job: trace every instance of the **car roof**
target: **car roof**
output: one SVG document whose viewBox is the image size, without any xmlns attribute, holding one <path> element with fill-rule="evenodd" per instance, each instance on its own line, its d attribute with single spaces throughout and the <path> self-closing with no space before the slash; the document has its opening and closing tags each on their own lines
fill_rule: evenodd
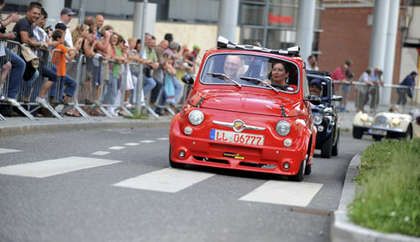
<svg viewBox="0 0 420 242">
<path fill-rule="evenodd" d="M 332 83 L 332 80 L 330 76 L 328 75 L 323 75 L 322 73 L 310 71 L 308 71 L 307 70 L 306 75 L 309 77 L 313 79 L 313 78 L 317 78 L 323 80 L 321 81 L 325 81 L 328 84 Z"/>
<path fill-rule="evenodd" d="M 330 77 L 330 73 L 326 71 L 322 71 L 310 70 L 306 70 L 306 73 L 309 74 L 320 76 L 326 77 Z"/>
</svg>

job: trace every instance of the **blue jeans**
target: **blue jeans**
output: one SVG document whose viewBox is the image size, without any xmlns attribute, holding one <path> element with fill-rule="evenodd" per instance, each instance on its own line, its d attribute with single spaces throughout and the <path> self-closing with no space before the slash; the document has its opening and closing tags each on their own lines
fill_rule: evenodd
<svg viewBox="0 0 420 242">
<path fill-rule="evenodd" d="M 143 92 L 145 97 L 149 97 L 148 96 L 153 88 L 156 86 L 156 81 L 151 77 L 144 77 Z"/>
<path fill-rule="evenodd" d="M 162 106 L 166 104 L 167 103 L 175 105 L 179 102 L 182 95 L 183 90 L 183 86 L 178 79 L 174 76 L 171 79 L 174 86 L 174 97 L 170 99 L 169 100 L 163 86 L 161 91 L 160 89 L 160 95 L 161 95 L 159 100 L 158 105 Z"/>
<path fill-rule="evenodd" d="M 57 87 L 57 82 L 54 82 L 54 83 L 51 88 L 50 93 L 50 97 L 56 97 L 57 95 L 57 90 L 59 91 L 59 95 L 58 99 L 59 101 L 63 101 L 63 94 L 70 97 L 73 97 L 77 86 L 76 81 L 71 78 L 67 75 L 66 75 L 62 77 L 57 77 L 57 80 L 59 80 L 60 86 L 58 90 Z M 56 73 L 56 67 L 52 65 L 52 71 Z M 64 87 L 65 84 L 65 89 Z"/>
<path fill-rule="evenodd" d="M 42 77 L 47 77 L 49 81 L 51 81 L 55 83 L 58 79 L 57 78 L 56 71 L 53 70 L 45 65 L 41 65 L 41 67 L 40 68 Z"/>
<path fill-rule="evenodd" d="M 176 104 L 180 101 L 183 91 L 183 86 L 180 81 L 176 78 L 174 76 L 173 81 L 173 82 L 175 89 L 175 95 L 174 102 L 176 102 L 172 104 Z"/>
<path fill-rule="evenodd" d="M 117 96 L 118 94 L 118 84 L 119 80 L 118 77 L 114 77 L 112 73 L 111 73 L 109 77 L 109 81 L 104 83 L 104 91 L 103 102 L 104 104 L 115 105 Z"/>
<path fill-rule="evenodd" d="M 7 97 L 10 98 L 16 98 L 17 95 L 22 81 L 24 72 L 26 67 L 26 64 L 24 60 L 20 57 L 8 49 L 6 47 L 6 54 L 10 56 L 10 60 L 12 65 L 12 68 L 10 74 L 8 90 Z"/>
</svg>

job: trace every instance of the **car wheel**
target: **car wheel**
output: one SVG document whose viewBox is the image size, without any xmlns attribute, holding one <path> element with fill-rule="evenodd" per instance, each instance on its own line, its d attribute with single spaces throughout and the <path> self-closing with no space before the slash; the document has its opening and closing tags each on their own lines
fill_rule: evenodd
<svg viewBox="0 0 420 242">
<path fill-rule="evenodd" d="M 310 175 L 311 173 L 311 169 L 312 165 L 311 164 L 307 164 L 305 170 L 304 175 Z"/>
<path fill-rule="evenodd" d="M 338 134 L 337 135 L 336 143 L 333 145 L 332 152 L 332 156 L 337 156 L 338 154 L 338 148 L 339 144 L 340 132 L 341 131 L 337 130 Z"/>
<path fill-rule="evenodd" d="M 374 135 L 372 136 L 375 141 L 381 141 L 383 137 L 383 136 L 378 135 Z"/>
<path fill-rule="evenodd" d="M 363 130 L 361 128 L 353 127 L 353 133 L 352 131 L 353 137 L 353 138 L 357 139 L 361 139 L 363 135 Z"/>
<path fill-rule="evenodd" d="M 411 125 L 409 125 L 405 134 L 404 133 L 404 138 L 408 140 L 411 140 L 413 137 L 413 130 Z"/>
<path fill-rule="evenodd" d="M 299 182 L 303 180 L 304 178 L 304 174 L 307 172 L 305 171 L 306 165 L 306 159 L 302 161 L 298 172 L 296 175 L 290 177 L 291 180 L 293 181 L 297 181 Z"/>
<path fill-rule="evenodd" d="M 324 158 L 330 158 L 332 154 L 333 144 L 333 137 L 331 136 L 322 144 L 321 149 L 321 157 Z"/>
<path fill-rule="evenodd" d="M 174 162 L 171 160 L 171 146 L 169 146 L 169 161 L 170 167 L 175 168 L 180 168 L 178 169 L 183 168 L 186 167 L 182 164 Z"/>
</svg>

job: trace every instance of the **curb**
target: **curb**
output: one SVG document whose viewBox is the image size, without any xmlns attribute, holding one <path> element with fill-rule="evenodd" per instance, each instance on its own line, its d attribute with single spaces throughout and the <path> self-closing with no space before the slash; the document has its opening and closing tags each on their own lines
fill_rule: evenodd
<svg viewBox="0 0 420 242">
<path fill-rule="evenodd" d="M 169 126 L 171 119 L 159 120 L 134 120 L 122 119 L 117 121 L 115 120 L 88 120 L 66 121 L 50 123 L 36 123 L 36 121 L 26 124 L 7 127 L 0 127 L 0 137 L 21 135 L 39 133 L 49 133 L 66 131 L 83 130 L 101 129 L 112 128 L 153 128 Z"/>
<path fill-rule="evenodd" d="M 331 241 L 336 242 L 358 242 L 362 241 L 371 242 L 420 242 L 420 238 L 397 234 L 387 234 L 362 227 L 352 223 L 347 215 L 347 206 L 353 201 L 356 194 L 356 184 L 354 179 L 358 172 L 358 168 L 360 164 L 360 155 L 356 154 L 352 159 L 349 165 L 345 178 L 341 197 L 338 208 L 334 213 L 334 216 L 331 224 L 330 237 Z"/>
</svg>

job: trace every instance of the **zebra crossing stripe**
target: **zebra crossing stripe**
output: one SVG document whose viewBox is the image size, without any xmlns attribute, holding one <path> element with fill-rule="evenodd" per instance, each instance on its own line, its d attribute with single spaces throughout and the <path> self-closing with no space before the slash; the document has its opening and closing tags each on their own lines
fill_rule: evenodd
<svg viewBox="0 0 420 242">
<path fill-rule="evenodd" d="M 207 179 L 215 175 L 213 174 L 193 171 L 189 171 L 169 168 L 166 168 L 161 170 L 151 172 L 139 176 L 124 180 L 118 183 L 114 184 L 114 186 L 121 187 L 137 189 L 156 191 L 162 192 L 175 193 L 182 190 L 187 188 L 197 183 Z"/>
<path fill-rule="evenodd" d="M 97 151 L 91 154 L 94 155 L 103 156 L 108 154 L 111 152 L 105 151 Z"/>
<path fill-rule="evenodd" d="M 11 149 L 1 148 L 0 149 L 0 154 L 14 153 L 19 152 L 22 150 Z"/>
<path fill-rule="evenodd" d="M 240 198 L 239 200 L 246 201 L 267 203 L 284 205 L 299 206 L 303 207 L 307 206 L 322 187 L 324 185 L 318 183 L 298 182 L 274 181 L 268 181 L 262 185 L 251 192 Z"/>
<path fill-rule="evenodd" d="M 127 148 L 123 146 L 111 146 L 113 147 L 109 147 L 109 149 L 114 150 L 121 150 Z"/>
<path fill-rule="evenodd" d="M 2 167 L 0 167 L 0 174 L 30 177 L 41 178 L 62 174 L 85 169 L 109 165 L 115 164 L 121 162 L 121 161 L 101 159 L 82 157 L 71 156 L 73 157 L 68 157 L 50 160 L 13 165 Z"/>
<path fill-rule="evenodd" d="M 142 140 L 139 142 L 149 144 L 149 143 L 153 143 L 156 141 L 152 140 Z"/>
<path fill-rule="evenodd" d="M 137 146 L 140 144 L 135 142 L 129 142 L 131 143 L 126 143 L 123 145 L 128 146 Z"/>
</svg>

